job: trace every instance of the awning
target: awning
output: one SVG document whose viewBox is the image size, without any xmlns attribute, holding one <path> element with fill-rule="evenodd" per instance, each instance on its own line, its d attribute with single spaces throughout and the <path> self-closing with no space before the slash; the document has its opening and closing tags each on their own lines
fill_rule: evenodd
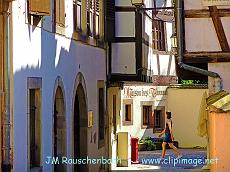
<svg viewBox="0 0 230 172">
<path fill-rule="evenodd" d="M 221 91 L 220 91 L 212 95 L 207 98 L 207 103 L 209 111 L 222 112 L 226 112 L 230 111 L 230 93 L 227 92 L 223 90 Z"/>
</svg>

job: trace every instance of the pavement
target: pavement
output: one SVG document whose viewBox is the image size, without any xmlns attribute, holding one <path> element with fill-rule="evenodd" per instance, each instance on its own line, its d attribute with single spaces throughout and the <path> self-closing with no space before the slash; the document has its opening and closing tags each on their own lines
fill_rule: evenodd
<svg viewBox="0 0 230 172">
<path fill-rule="evenodd" d="M 161 155 L 161 150 L 153 151 L 139 151 L 139 163 L 135 164 L 132 164 L 128 167 L 117 167 L 111 171 L 114 171 L 112 172 L 131 171 L 146 171 L 173 172 L 180 172 L 184 171 L 195 172 L 209 172 L 209 170 L 205 170 L 201 168 L 206 165 L 207 160 L 206 159 L 206 150 L 204 149 L 179 149 L 183 156 L 179 159 L 176 159 L 176 157 L 173 152 L 172 149 L 167 149 L 165 158 L 162 160 L 160 159 Z"/>
</svg>

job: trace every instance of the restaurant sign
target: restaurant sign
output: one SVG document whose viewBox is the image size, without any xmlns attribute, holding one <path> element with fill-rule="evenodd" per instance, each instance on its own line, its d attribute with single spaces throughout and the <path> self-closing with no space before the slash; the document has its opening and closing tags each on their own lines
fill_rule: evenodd
<svg viewBox="0 0 230 172">
<path fill-rule="evenodd" d="M 148 88 L 144 87 L 137 87 L 125 86 L 123 90 L 123 91 L 125 98 L 143 97 L 156 97 L 158 95 L 166 95 L 166 90 L 156 90 L 158 89 L 154 86 Z"/>
<path fill-rule="evenodd" d="M 202 0 L 203 7 L 204 6 L 230 6 L 230 0 Z"/>
</svg>

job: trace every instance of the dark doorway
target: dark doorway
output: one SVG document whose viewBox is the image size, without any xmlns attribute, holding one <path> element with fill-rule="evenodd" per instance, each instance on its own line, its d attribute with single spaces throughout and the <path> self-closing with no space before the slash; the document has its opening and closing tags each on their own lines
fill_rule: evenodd
<svg viewBox="0 0 230 172">
<path fill-rule="evenodd" d="M 77 88 L 76 95 L 75 94 L 74 108 L 73 131 L 73 137 L 74 142 L 73 144 L 74 146 L 73 151 L 74 159 L 83 159 L 87 157 L 87 148 L 88 144 L 87 140 L 87 133 L 88 119 L 86 103 L 86 99 L 83 87 L 80 83 Z M 81 164 L 79 165 L 75 164 L 74 167 L 74 172 L 88 172 L 88 168 L 87 164 Z"/>
<path fill-rule="evenodd" d="M 56 91 L 54 106 L 54 157 L 59 157 L 59 162 L 63 156 L 66 156 L 66 124 L 65 115 L 64 100 L 63 93 L 60 87 L 58 87 Z M 66 170 L 66 165 L 64 164 L 54 164 L 54 171 L 57 172 L 65 172 Z"/>
</svg>

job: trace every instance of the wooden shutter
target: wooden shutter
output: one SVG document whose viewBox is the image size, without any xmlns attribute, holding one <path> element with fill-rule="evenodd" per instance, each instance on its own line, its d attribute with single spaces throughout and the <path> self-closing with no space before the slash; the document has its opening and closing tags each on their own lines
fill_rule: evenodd
<svg viewBox="0 0 230 172">
<path fill-rule="evenodd" d="M 35 15 L 40 15 L 49 16 L 50 14 L 50 0 L 29 0 L 29 13 Z"/>
<path fill-rule="evenodd" d="M 55 21 L 56 23 L 60 23 L 60 0 L 55 0 Z"/>
<path fill-rule="evenodd" d="M 106 24 L 105 27 L 105 39 L 108 41 L 112 41 L 114 39 L 115 35 L 115 0 L 106 0 L 105 3 L 105 21 L 106 19 L 105 24 Z"/>
<path fill-rule="evenodd" d="M 60 18 L 60 24 L 64 26 L 65 26 L 65 0 L 60 0 L 60 4 L 59 9 L 60 7 L 60 14 L 59 12 Z"/>
</svg>

